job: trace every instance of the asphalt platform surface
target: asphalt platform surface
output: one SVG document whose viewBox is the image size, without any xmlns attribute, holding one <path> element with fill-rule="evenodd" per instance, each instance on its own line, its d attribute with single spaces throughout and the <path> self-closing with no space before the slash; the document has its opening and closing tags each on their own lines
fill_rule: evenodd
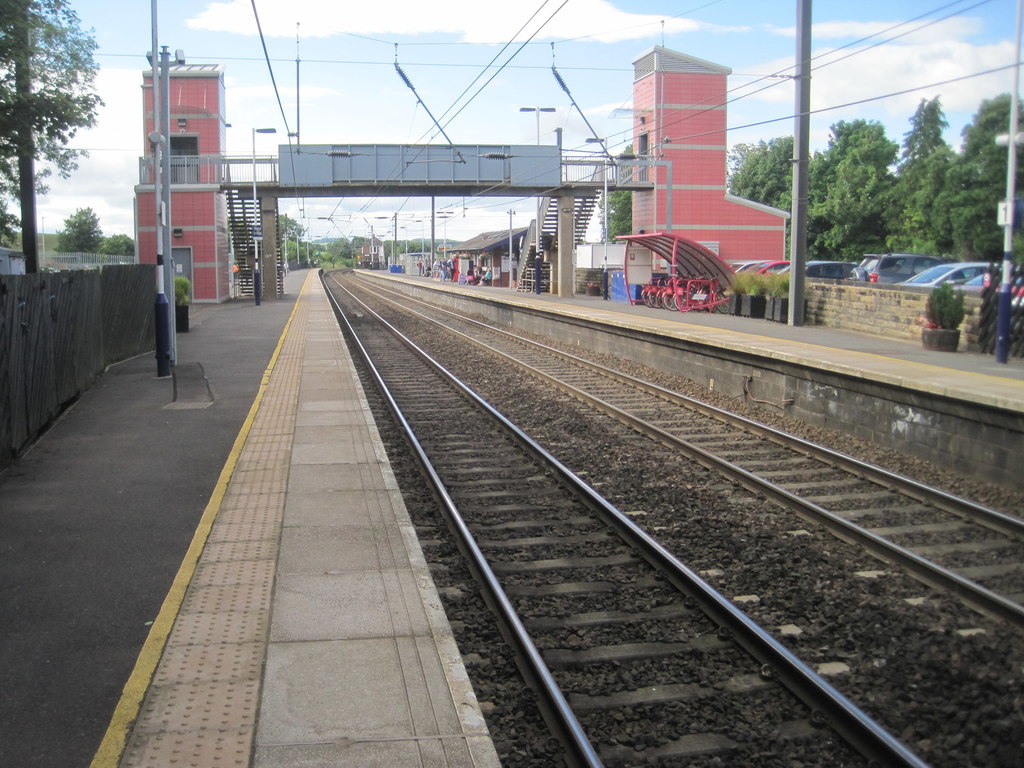
<svg viewBox="0 0 1024 768">
<path fill-rule="evenodd" d="M 0 720 L 0 766 L 15 768 L 76 768 L 90 764 L 142 646 L 179 567 L 234 442 L 243 425 L 296 300 L 306 272 L 293 272 L 287 277 L 285 297 L 255 306 L 251 300 L 191 306 L 190 332 L 177 334 L 177 362 L 173 377 L 159 378 L 152 353 L 114 365 L 20 458 L 0 476 Z"/>
</svg>

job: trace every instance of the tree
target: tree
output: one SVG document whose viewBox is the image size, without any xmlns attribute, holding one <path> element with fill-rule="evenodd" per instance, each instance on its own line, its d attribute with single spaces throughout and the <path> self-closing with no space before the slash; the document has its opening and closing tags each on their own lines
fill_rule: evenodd
<svg viewBox="0 0 1024 768">
<path fill-rule="evenodd" d="M 278 229 L 281 239 L 295 241 L 300 240 L 306 233 L 304 227 L 296 220 L 285 214 L 278 215 Z"/>
<path fill-rule="evenodd" d="M 621 235 L 627 235 L 632 233 L 632 192 L 625 190 L 615 190 L 609 192 L 608 225 L 608 237 L 610 241 Z"/>
<path fill-rule="evenodd" d="M 911 130 L 905 134 L 900 164 L 898 170 L 895 204 L 889 222 L 888 248 L 892 250 L 947 255 L 953 251 L 953 239 L 948 207 L 942 203 L 950 178 L 950 170 L 956 156 L 943 139 L 943 130 L 948 127 L 939 101 L 937 97 L 929 101 L 922 99 L 911 121 Z"/>
<path fill-rule="evenodd" d="M 1010 94 L 1004 94 L 994 99 L 983 101 L 972 123 L 963 129 L 963 149 L 951 165 L 946 190 L 939 202 L 949 213 L 953 251 L 965 260 L 998 260 L 1002 258 L 1004 233 L 996 218 L 998 203 L 1005 198 L 1008 157 L 1008 150 L 995 144 L 995 136 L 1007 132 L 1010 106 Z M 1024 180 L 1024 168 L 1018 166 L 1016 184 L 1019 190 Z"/>
<path fill-rule="evenodd" d="M 738 144 L 730 151 L 728 188 L 731 194 L 783 210 L 790 210 L 792 206 L 793 162 L 793 136 L 785 136 L 753 144 Z"/>
<path fill-rule="evenodd" d="M 110 255 L 121 255 L 126 256 L 133 255 L 135 246 L 134 239 L 122 233 L 104 237 L 99 249 L 99 253 Z"/>
<path fill-rule="evenodd" d="M 65 179 L 77 168 L 77 158 L 83 153 L 65 148 L 78 130 L 95 124 L 96 109 L 103 104 L 92 88 L 98 68 L 92 57 L 96 42 L 81 32 L 77 15 L 66 0 L 4 0 L 0 5 L 0 235 L 9 235 L 16 226 L 16 218 L 6 210 L 7 199 L 19 196 L 19 156 L 28 152 L 35 160 L 47 162 Z M 18 71 L 29 73 L 31 88 L 25 88 L 18 80 Z M 40 180 L 51 174 L 49 169 L 44 169 L 36 175 Z M 37 191 L 46 192 L 45 186 L 37 186 Z"/>
<path fill-rule="evenodd" d="M 894 201 L 895 177 L 892 170 L 896 162 L 898 145 L 886 137 L 883 125 L 873 121 L 858 120 L 833 124 L 827 150 L 814 154 L 809 165 L 808 241 L 816 257 L 858 261 L 866 252 L 885 251 L 887 238 L 887 218 Z"/>
<path fill-rule="evenodd" d="M 91 208 L 79 209 L 64 221 L 64 230 L 60 232 L 60 250 L 67 253 L 99 253 L 104 240 L 98 217 Z"/>
</svg>

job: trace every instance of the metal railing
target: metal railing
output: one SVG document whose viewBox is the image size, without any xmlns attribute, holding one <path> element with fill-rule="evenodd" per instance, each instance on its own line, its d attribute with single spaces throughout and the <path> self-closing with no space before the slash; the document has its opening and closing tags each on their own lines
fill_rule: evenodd
<svg viewBox="0 0 1024 768">
<path fill-rule="evenodd" d="M 68 270 L 87 269 L 112 265 L 129 265 L 137 263 L 134 255 L 116 255 L 80 252 L 70 252 L 68 253 L 56 253 L 40 256 L 40 269 L 61 271 Z"/>
<path fill-rule="evenodd" d="M 254 173 L 253 157 L 226 157 L 219 155 L 199 155 L 197 156 L 173 156 L 170 160 L 170 183 L 175 184 L 252 184 Z M 274 156 L 256 156 L 255 161 L 255 175 L 257 183 L 274 183 L 278 181 L 278 158 Z M 139 157 L 139 184 L 152 184 L 154 180 L 153 156 Z"/>
</svg>

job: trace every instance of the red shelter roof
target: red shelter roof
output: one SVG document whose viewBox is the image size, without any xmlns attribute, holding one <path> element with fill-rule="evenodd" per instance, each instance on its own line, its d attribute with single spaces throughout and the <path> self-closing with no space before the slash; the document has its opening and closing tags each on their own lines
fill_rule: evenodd
<svg viewBox="0 0 1024 768">
<path fill-rule="evenodd" d="M 617 238 L 643 246 L 668 263 L 673 274 L 680 277 L 717 279 L 723 289 L 730 287 L 735 274 L 731 266 L 712 251 L 696 242 L 672 233 L 657 232 L 646 234 L 620 236 Z"/>
</svg>

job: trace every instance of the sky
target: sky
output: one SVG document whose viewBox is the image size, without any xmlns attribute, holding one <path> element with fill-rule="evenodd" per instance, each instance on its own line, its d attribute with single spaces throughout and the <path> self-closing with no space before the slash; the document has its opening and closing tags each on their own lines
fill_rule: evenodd
<svg viewBox="0 0 1024 768">
<path fill-rule="evenodd" d="M 275 127 L 277 135 L 256 135 L 258 155 L 276 154 L 278 142 L 298 128 L 302 143 L 447 143 L 430 118 L 432 113 L 453 143 L 555 144 L 555 128 L 562 128 L 565 150 L 588 149 L 587 136 L 607 138 L 613 154 L 630 142 L 633 61 L 656 45 L 730 67 L 727 144 L 752 143 L 794 133 L 794 82 L 797 0 L 447 0 L 438 4 L 419 0 L 288 0 L 156 0 L 159 45 L 183 52 L 187 63 L 225 66 L 228 156 L 252 156 L 252 128 Z M 901 143 L 920 100 L 940 97 L 949 126 L 945 139 L 955 147 L 983 100 L 1013 90 L 1017 11 L 1014 0 L 815 0 L 812 11 L 811 149 L 825 149 L 833 123 L 866 118 L 884 124 L 889 138 Z M 95 128 L 80 131 L 70 144 L 89 153 L 71 179 L 50 178 L 50 193 L 37 199 L 41 230 L 53 234 L 79 208 L 93 208 L 104 234 L 134 234 L 133 199 L 143 142 L 141 82 L 153 36 L 152 2 L 141 0 L 69 0 L 83 31 L 96 39 L 97 89 L 103 101 Z M 429 198 L 340 199 L 280 200 L 279 211 L 306 223 L 309 237 L 383 235 L 396 211 L 405 227 L 398 239 L 429 237 Z M 436 208 L 453 211 L 436 233 L 455 240 L 529 223 L 534 204 L 530 199 L 438 198 Z M 554 113 L 537 113 L 520 113 L 522 106 L 554 107 Z M 557 83 L 551 68 L 555 66 L 572 97 Z M 417 92 L 410 90 L 395 69 L 396 62 Z"/>
</svg>

